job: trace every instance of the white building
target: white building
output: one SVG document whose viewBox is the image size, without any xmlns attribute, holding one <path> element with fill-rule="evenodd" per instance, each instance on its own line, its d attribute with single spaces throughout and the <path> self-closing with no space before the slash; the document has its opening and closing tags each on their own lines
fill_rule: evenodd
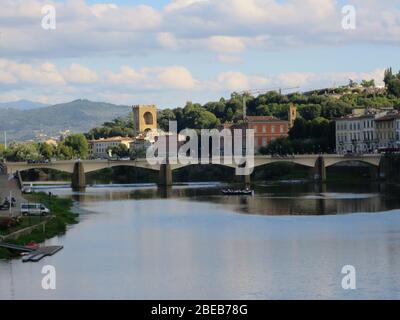
<svg viewBox="0 0 400 320">
<path fill-rule="evenodd" d="M 350 152 L 371 153 L 379 148 L 379 137 L 377 133 L 377 125 L 376 120 L 386 115 L 388 111 L 379 112 L 379 113 L 373 111 L 367 110 L 360 111 L 359 109 L 355 109 L 353 114 L 336 119 L 336 152 L 340 154 Z"/>
<path fill-rule="evenodd" d="M 394 148 L 400 148 L 400 113 L 390 113 L 383 117 L 376 119 L 376 128 L 379 144 L 379 148 L 384 149 L 389 148 L 393 149 Z"/>
<path fill-rule="evenodd" d="M 89 157 L 93 159 L 94 158 L 105 158 L 109 157 L 109 155 L 108 150 L 121 144 L 125 145 L 129 150 L 130 147 L 130 143 L 133 142 L 133 139 L 128 137 L 113 137 L 109 138 L 102 138 L 95 140 L 90 140 L 89 143 Z"/>
</svg>

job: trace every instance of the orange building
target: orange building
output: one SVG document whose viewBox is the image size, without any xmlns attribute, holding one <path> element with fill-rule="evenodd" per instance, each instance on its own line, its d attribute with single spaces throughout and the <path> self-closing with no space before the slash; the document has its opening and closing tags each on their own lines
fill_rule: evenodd
<svg viewBox="0 0 400 320">
<path fill-rule="evenodd" d="M 268 116 L 247 116 L 245 124 L 246 129 L 254 129 L 254 146 L 256 150 L 263 146 L 267 146 L 270 142 L 279 138 L 284 138 L 288 136 L 289 126 L 289 122 L 287 121 L 278 119 L 274 117 Z"/>
</svg>

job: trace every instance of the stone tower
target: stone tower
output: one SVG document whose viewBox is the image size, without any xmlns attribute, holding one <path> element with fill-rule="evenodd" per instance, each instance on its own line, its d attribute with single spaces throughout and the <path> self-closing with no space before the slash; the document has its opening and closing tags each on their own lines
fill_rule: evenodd
<svg viewBox="0 0 400 320">
<path fill-rule="evenodd" d="M 154 105 L 135 105 L 133 107 L 134 129 L 137 135 L 138 134 L 144 132 L 148 130 L 157 129 L 157 107 Z"/>
<path fill-rule="evenodd" d="M 292 128 L 297 117 L 297 107 L 295 105 L 291 104 L 289 108 L 288 120 L 289 122 L 289 127 Z"/>
</svg>

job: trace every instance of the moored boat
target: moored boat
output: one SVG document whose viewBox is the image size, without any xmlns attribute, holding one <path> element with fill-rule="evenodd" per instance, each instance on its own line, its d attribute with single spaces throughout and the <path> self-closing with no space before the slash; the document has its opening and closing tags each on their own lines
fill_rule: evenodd
<svg viewBox="0 0 400 320">
<path fill-rule="evenodd" d="M 222 192 L 225 195 L 254 195 L 254 190 L 248 189 L 223 189 Z"/>
</svg>

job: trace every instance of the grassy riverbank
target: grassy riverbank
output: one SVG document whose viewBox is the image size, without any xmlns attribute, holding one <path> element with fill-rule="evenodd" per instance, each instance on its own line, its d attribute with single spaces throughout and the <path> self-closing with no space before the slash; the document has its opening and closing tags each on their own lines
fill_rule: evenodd
<svg viewBox="0 0 400 320">
<path fill-rule="evenodd" d="M 4 236 L 11 233 L 41 222 L 48 218 L 48 220 L 43 231 L 41 227 L 26 235 L 22 235 L 15 240 L 7 240 L 7 242 L 22 245 L 24 245 L 32 241 L 40 243 L 57 235 L 65 233 L 67 226 L 73 224 L 77 223 L 77 215 L 71 212 L 72 204 L 73 204 L 71 199 L 66 199 L 53 196 L 50 198 L 46 193 L 35 193 L 30 195 L 26 195 L 27 201 L 32 202 L 42 203 L 50 209 L 52 217 L 47 218 L 37 217 L 23 217 L 20 224 L 9 229 L 0 231 L 0 235 Z M 0 248 L 0 259 L 8 259 L 18 255 L 17 253 L 6 249 Z"/>
</svg>

